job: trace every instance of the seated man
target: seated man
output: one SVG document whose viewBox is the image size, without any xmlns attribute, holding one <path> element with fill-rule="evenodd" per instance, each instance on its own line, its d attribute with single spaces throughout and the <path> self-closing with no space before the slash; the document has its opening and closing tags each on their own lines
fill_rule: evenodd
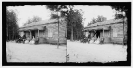
<svg viewBox="0 0 133 68">
<path fill-rule="evenodd" d="M 90 42 L 91 38 L 91 34 L 89 34 L 88 37 L 88 44 Z"/>
<path fill-rule="evenodd" d="M 38 35 L 35 39 L 35 44 L 38 44 L 39 43 L 39 39 Z"/>
<path fill-rule="evenodd" d="M 84 43 L 84 41 L 85 35 L 82 35 L 80 42 Z"/>
<path fill-rule="evenodd" d="M 21 37 L 18 37 L 20 38 L 16 40 L 16 43 L 21 43 L 23 41 Z"/>
<path fill-rule="evenodd" d="M 16 43 L 22 43 L 23 42 L 23 38 L 19 35 L 17 41 L 16 39 Z"/>
<path fill-rule="evenodd" d="M 25 43 L 26 37 L 25 33 L 22 38 L 23 42 L 24 43 Z"/>
<path fill-rule="evenodd" d="M 104 42 L 104 38 L 102 38 L 104 37 L 100 38 L 100 44 L 103 44 Z"/>
</svg>

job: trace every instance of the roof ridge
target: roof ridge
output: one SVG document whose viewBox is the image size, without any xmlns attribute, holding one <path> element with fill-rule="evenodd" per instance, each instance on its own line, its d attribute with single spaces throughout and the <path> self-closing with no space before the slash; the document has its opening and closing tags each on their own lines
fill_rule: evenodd
<svg viewBox="0 0 133 68">
<path fill-rule="evenodd" d="M 55 21 L 55 23 L 57 19 L 45 19 L 47 20 L 42 20 L 37 22 L 33 22 L 28 24 L 22 27 L 26 27 L 39 25 L 44 24 L 51 23 Z M 43 22 L 43 23 L 42 24 L 42 22 Z"/>
<path fill-rule="evenodd" d="M 112 24 L 110 23 L 116 23 L 117 21 L 121 21 L 123 19 L 109 19 L 111 20 L 107 20 L 102 22 L 98 22 L 91 24 L 88 26 L 87 27 L 97 26 L 99 26 L 99 23 L 101 25 Z M 113 22 L 113 21 L 114 21 L 115 22 Z M 109 22 L 109 23 L 108 24 L 108 22 Z M 86 28 L 86 27 L 85 27 L 85 28 Z"/>
</svg>

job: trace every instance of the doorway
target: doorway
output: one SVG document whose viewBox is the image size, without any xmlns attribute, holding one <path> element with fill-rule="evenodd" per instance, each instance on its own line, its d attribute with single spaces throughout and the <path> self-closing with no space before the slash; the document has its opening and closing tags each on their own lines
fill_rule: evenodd
<svg viewBox="0 0 133 68">
<path fill-rule="evenodd" d="M 99 38 L 100 38 L 100 30 L 97 30 L 96 33 L 96 37 Z"/>
<path fill-rule="evenodd" d="M 32 37 L 33 38 L 34 37 L 35 39 L 35 31 L 31 31 Z"/>
</svg>

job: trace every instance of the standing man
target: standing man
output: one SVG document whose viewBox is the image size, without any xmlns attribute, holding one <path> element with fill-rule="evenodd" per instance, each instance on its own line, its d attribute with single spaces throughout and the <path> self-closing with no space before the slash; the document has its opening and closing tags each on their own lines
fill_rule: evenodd
<svg viewBox="0 0 133 68">
<path fill-rule="evenodd" d="M 23 42 L 24 43 L 25 43 L 26 37 L 25 32 L 22 38 Z"/>
</svg>

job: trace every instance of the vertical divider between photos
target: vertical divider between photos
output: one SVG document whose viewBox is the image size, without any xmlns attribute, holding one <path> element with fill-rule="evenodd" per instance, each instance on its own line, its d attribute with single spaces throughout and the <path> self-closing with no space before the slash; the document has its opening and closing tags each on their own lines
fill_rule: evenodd
<svg viewBox="0 0 133 68">
<path fill-rule="evenodd" d="M 57 48 L 59 48 L 59 15 L 57 11 L 58 19 L 58 43 Z"/>
</svg>

